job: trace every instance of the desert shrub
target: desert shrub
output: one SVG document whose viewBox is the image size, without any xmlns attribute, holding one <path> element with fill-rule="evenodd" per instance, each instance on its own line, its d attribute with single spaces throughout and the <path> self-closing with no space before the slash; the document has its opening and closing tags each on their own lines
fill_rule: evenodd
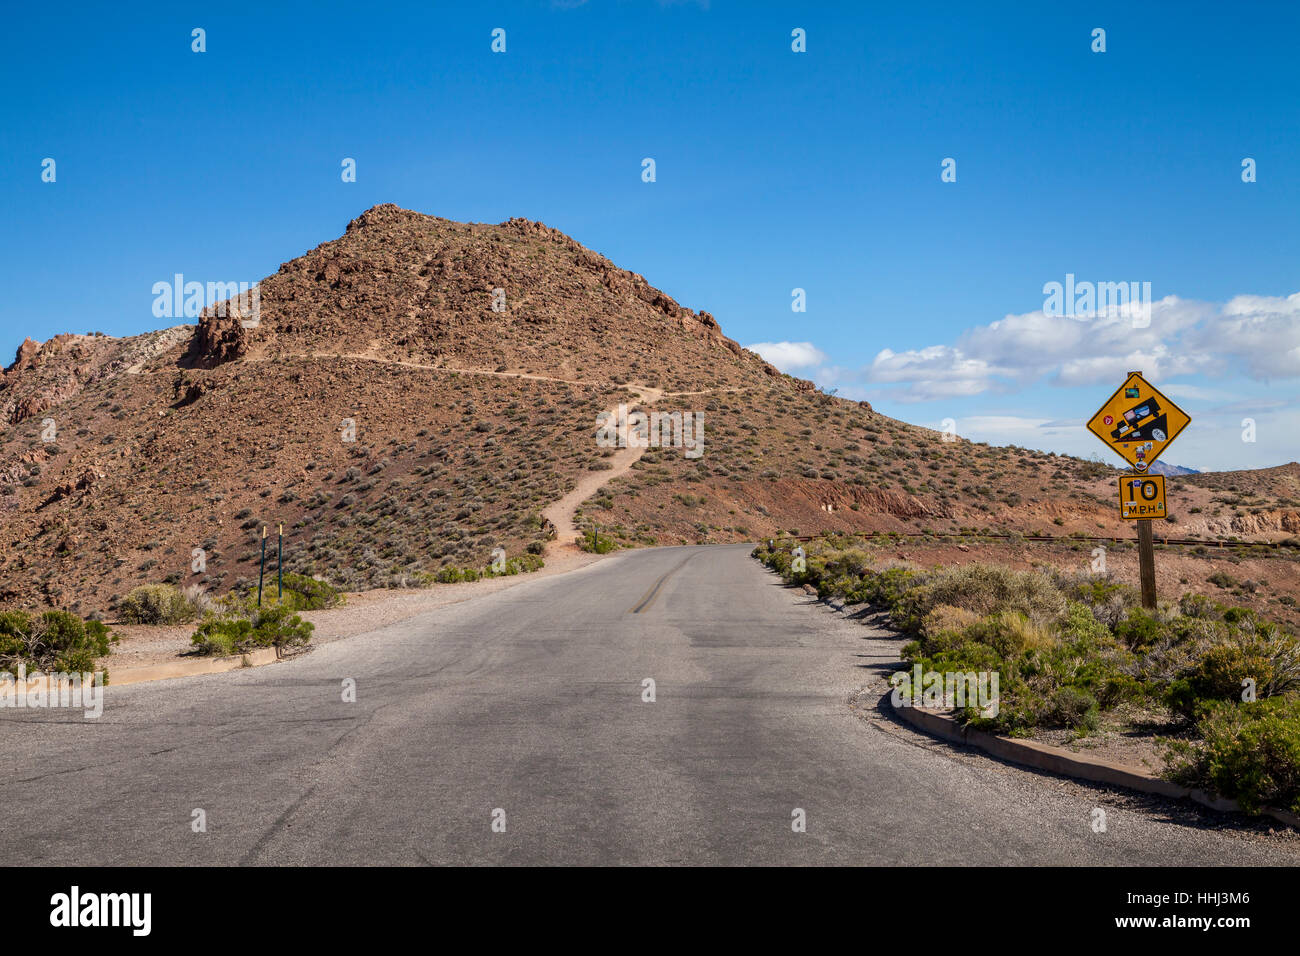
<svg viewBox="0 0 1300 956">
<path fill-rule="evenodd" d="M 117 612 L 120 622 L 131 624 L 164 625 L 187 623 L 200 617 L 206 609 L 206 600 L 201 589 L 191 588 L 182 591 L 169 584 L 153 584 L 136 587 L 118 602 Z"/>
<path fill-rule="evenodd" d="M 603 535 L 594 531 L 582 535 L 579 540 L 579 547 L 584 551 L 600 554 L 605 554 L 615 549 L 616 543 L 610 535 Z"/>
<path fill-rule="evenodd" d="M 1136 589 L 1103 576 L 1015 570 L 974 564 L 923 571 L 901 565 L 873 570 L 869 550 L 860 546 L 861 538 L 830 535 L 806 544 L 806 570 L 793 571 L 794 540 L 787 537 L 757 546 L 752 554 L 792 584 L 813 584 L 821 595 L 843 595 L 847 603 L 868 603 L 888 610 L 893 626 L 915 638 L 901 649 L 906 663 L 939 672 L 998 672 L 999 712 L 995 716 L 967 710 L 960 718 L 987 729 L 1021 736 L 1039 727 L 1067 727 L 1083 734 L 1097 729 L 1102 714 L 1128 700 L 1159 711 L 1165 706 L 1191 717 L 1211 701 L 1240 699 L 1242 678 L 1252 677 L 1262 698 L 1300 687 L 1300 652 L 1294 639 L 1246 608 L 1226 608 L 1201 595 L 1184 595 L 1176 608 L 1142 609 Z M 890 546 L 890 538 L 876 535 L 873 544 Z"/>
<path fill-rule="evenodd" d="M 798 546 L 798 542 L 788 538 L 781 538 L 776 541 L 774 547 L 770 548 L 760 544 L 753 553 L 760 560 L 789 583 L 803 583 L 803 579 L 794 572 L 792 566 L 794 548 Z"/>
<path fill-rule="evenodd" d="M 302 574 L 286 573 L 283 577 L 284 593 L 281 605 L 293 611 L 325 609 L 343 604 L 344 598 L 341 592 L 329 583 Z"/>
<path fill-rule="evenodd" d="M 330 583 L 297 573 L 284 573 L 283 578 L 283 594 L 281 595 L 277 578 L 272 576 L 263 584 L 262 607 L 283 607 L 292 612 L 326 609 L 344 604 L 345 598 L 342 592 Z M 257 586 L 255 581 L 242 584 L 222 601 L 222 608 L 227 611 L 239 611 L 248 617 L 257 609 Z"/>
<path fill-rule="evenodd" d="M 873 573 L 870 568 L 871 557 L 862 549 L 850 549 L 816 553 L 811 556 L 808 563 L 809 576 L 821 597 L 839 597 L 847 599 L 858 594 L 864 579 Z"/>
<path fill-rule="evenodd" d="M 252 622 L 247 618 L 225 615 L 210 618 L 202 622 L 190 640 L 199 654 L 207 656 L 230 656 L 236 653 L 245 645 L 252 630 Z"/>
<path fill-rule="evenodd" d="M 537 555 L 530 553 L 525 553 L 524 555 L 506 560 L 503 571 L 497 572 L 490 565 L 485 574 L 489 576 L 499 576 L 516 575 L 522 573 L 528 573 L 538 570 L 544 566 L 544 561 Z"/>
<path fill-rule="evenodd" d="M 890 567 L 866 577 L 853 596 L 861 599 L 858 603 L 867 603 L 893 610 L 897 608 L 905 595 L 920 584 L 923 578 L 919 571 L 903 567 Z"/>
<path fill-rule="evenodd" d="M 0 666 L 8 666 L 11 660 L 15 663 L 24 656 L 26 645 L 26 638 L 31 628 L 31 615 L 20 611 L 0 612 Z"/>
<path fill-rule="evenodd" d="M 1130 620 L 1116 627 L 1126 646 L 1130 646 L 1140 658 L 1138 668 L 1146 680 L 1167 682 L 1185 674 L 1208 647 L 1227 638 L 1231 629 L 1218 617 L 1186 616 L 1177 613 L 1140 611 Z"/>
<path fill-rule="evenodd" d="M 1234 587 L 1238 584 L 1237 580 L 1232 576 L 1223 571 L 1219 571 L 1207 576 L 1207 581 L 1214 584 L 1221 589 L 1230 589 Z"/>
<path fill-rule="evenodd" d="M 1086 691 L 1070 685 L 1066 685 L 1056 689 L 1051 698 L 1049 718 L 1054 722 L 1073 729 L 1087 731 L 1095 731 L 1098 725 L 1099 711 L 1099 703 L 1095 697 Z"/>
<path fill-rule="evenodd" d="M 1246 812 L 1257 813 L 1265 806 L 1300 812 L 1300 697 L 1275 697 L 1253 703 L 1242 704 L 1219 702 L 1208 705 L 1201 714 L 1197 727 L 1203 743 L 1175 742 L 1167 744 L 1166 775 L 1186 785 L 1203 787 L 1217 794 L 1236 799 Z"/>
<path fill-rule="evenodd" d="M 1256 615 L 1253 610 L 1246 608 L 1233 606 L 1222 609 L 1221 617 L 1226 623 L 1233 624 L 1243 624 L 1248 623 L 1253 625 L 1256 620 Z"/>
<path fill-rule="evenodd" d="M 1182 615 L 1190 618 L 1207 619 L 1221 616 L 1222 611 L 1219 605 L 1207 596 L 1193 593 L 1181 595 L 1179 602 L 1179 610 Z"/>
<path fill-rule="evenodd" d="M 1142 608 L 1133 608 L 1120 620 L 1113 625 L 1115 635 L 1128 646 L 1136 650 L 1140 650 L 1158 643 L 1171 634 L 1168 624 L 1158 613 Z"/>
<path fill-rule="evenodd" d="M 81 673 L 93 672 L 98 657 L 107 656 L 118 639 L 98 620 L 84 620 L 66 611 L 53 610 L 34 615 L 19 611 L 0 613 L 0 671 L 14 672 L 21 664 L 31 671 Z"/>
<path fill-rule="evenodd" d="M 1172 710 L 1190 718 L 1196 716 L 1208 701 L 1241 701 L 1246 680 L 1254 681 L 1255 695 L 1260 699 L 1280 695 L 1300 685 L 1300 642 L 1273 624 L 1261 624 L 1252 620 L 1254 627 L 1248 629 L 1232 628 L 1226 637 L 1210 645 L 1184 674 L 1170 683 L 1165 699 Z"/>
<path fill-rule="evenodd" d="M 1019 736 L 1041 726 L 1067 727 L 1084 734 L 1097 728 L 1100 711 L 1141 693 L 1141 685 L 1129 672 L 1133 658 L 1083 602 L 1071 601 L 1053 624 L 1039 623 L 1020 611 L 1002 610 L 963 624 L 973 612 L 944 605 L 934 609 L 926 619 L 925 637 L 904 647 L 903 656 L 911 663 L 920 663 L 924 670 L 999 673 L 999 707 L 997 715 L 981 715 L 969 709 L 961 717 L 976 726 Z"/>
<path fill-rule="evenodd" d="M 255 611 L 250 617 L 236 612 L 210 616 L 200 624 L 191 640 L 198 653 L 206 655 L 229 655 L 263 647 L 282 649 L 307 645 L 315 626 L 303 620 L 284 605 Z"/>
<path fill-rule="evenodd" d="M 446 565 L 429 577 L 429 581 L 435 583 L 456 583 L 477 581 L 486 577 L 512 576 L 522 573 L 528 573 L 538 570 L 544 566 L 544 559 L 530 552 L 523 555 L 507 559 L 501 571 L 497 571 L 490 565 L 485 568 L 466 566 Z"/>
<path fill-rule="evenodd" d="M 1113 628 L 1126 614 L 1140 603 L 1139 591 L 1129 585 L 1111 581 L 1108 576 L 1086 575 L 1058 576 L 1058 584 L 1067 597 L 1087 605 L 1097 620 Z"/>
<path fill-rule="evenodd" d="M 964 635 L 968 641 L 985 644 L 994 649 L 1001 659 L 1016 658 L 1032 650 L 1046 650 L 1056 643 L 1048 628 L 1030 620 L 1025 614 L 1015 611 L 1000 611 L 977 621 L 965 629 Z"/>
<path fill-rule="evenodd" d="M 455 583 L 479 580 L 482 576 L 482 572 L 477 568 L 448 565 L 441 568 L 435 575 L 434 580 L 439 583 Z"/>
<path fill-rule="evenodd" d="M 921 633 L 927 641 L 934 640 L 946 635 L 959 635 L 967 628 L 980 620 L 979 615 L 967 609 L 948 605 L 939 605 L 931 610 L 922 621 Z"/>
<path fill-rule="evenodd" d="M 959 607 L 983 616 L 1003 611 L 1017 612 L 1039 625 L 1047 625 L 1061 616 L 1067 606 L 1065 597 L 1052 579 L 1040 572 L 1022 572 L 996 566 L 969 564 L 944 568 L 927 574 L 924 582 L 900 595 L 891 617 L 898 626 L 909 632 L 917 632 L 926 614 L 939 605 Z"/>
</svg>

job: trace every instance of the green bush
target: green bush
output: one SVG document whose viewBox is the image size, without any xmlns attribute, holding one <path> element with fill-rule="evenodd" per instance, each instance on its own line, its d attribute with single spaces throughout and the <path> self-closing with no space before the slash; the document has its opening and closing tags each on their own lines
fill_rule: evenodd
<svg viewBox="0 0 1300 956">
<path fill-rule="evenodd" d="M 1170 630 L 1167 624 L 1156 612 L 1141 608 L 1132 608 L 1125 617 L 1114 625 L 1114 634 L 1129 647 L 1138 651 L 1151 647 L 1169 635 Z"/>
<path fill-rule="evenodd" d="M 1198 731 L 1203 740 L 1201 744 L 1178 742 L 1168 744 L 1166 775 L 1186 785 L 1202 787 L 1223 796 L 1236 799 L 1247 812 L 1258 813 L 1264 806 L 1300 812 L 1300 697 L 1275 697 L 1253 703 L 1239 704 L 1220 702 L 1207 705 L 1198 722 Z"/>
<path fill-rule="evenodd" d="M 1246 623 L 1253 625 L 1250 629 L 1231 628 L 1224 639 L 1210 645 L 1185 673 L 1170 683 L 1165 699 L 1170 708 L 1188 718 L 1195 717 L 1208 701 L 1241 701 L 1246 679 L 1253 681 L 1256 695 L 1260 699 L 1280 695 L 1300 686 L 1300 642 L 1273 624 L 1256 622 L 1252 616 Z"/>
<path fill-rule="evenodd" d="M 1001 659 L 1017 658 L 1032 650 L 1043 650 L 1053 647 L 1057 641 L 1048 629 L 1029 620 L 1027 616 L 1020 612 L 1003 610 L 982 618 L 964 629 L 963 636 L 968 642 L 980 643 L 991 647 Z"/>
<path fill-rule="evenodd" d="M 1067 600 L 1052 579 L 1038 572 L 1022 572 L 996 566 L 969 564 L 943 568 L 928 574 L 920 585 L 909 588 L 897 598 L 891 618 L 901 629 L 913 633 L 918 631 L 926 614 L 940 605 L 962 608 L 983 616 L 1006 611 L 1019 613 L 1038 625 L 1048 625 L 1064 613 Z"/>
<path fill-rule="evenodd" d="M 1236 586 L 1239 582 L 1232 576 L 1223 571 L 1219 571 L 1207 576 L 1207 581 L 1214 584 L 1221 589 L 1230 589 Z"/>
<path fill-rule="evenodd" d="M 183 592 L 168 584 L 151 584 L 135 588 L 118 602 L 117 612 L 120 622 L 128 624 L 167 625 L 187 623 L 196 619 L 202 615 L 201 592 L 196 589 L 187 592 Z"/>
<path fill-rule="evenodd" d="M 868 553 L 857 547 L 843 550 L 815 553 L 809 563 L 810 570 L 815 570 L 814 577 L 819 596 L 848 598 L 856 592 L 865 578 L 875 573 L 870 569 L 871 559 Z"/>
<path fill-rule="evenodd" d="M 602 535 L 594 531 L 582 535 L 579 540 L 580 550 L 600 554 L 606 554 L 615 549 L 616 543 L 610 535 Z"/>
<path fill-rule="evenodd" d="M 1202 619 L 1220 617 L 1222 613 L 1222 607 L 1207 596 L 1193 593 L 1181 595 L 1179 602 L 1180 613 L 1185 617 Z"/>
<path fill-rule="evenodd" d="M 522 573 L 529 573 L 544 567 L 544 560 L 537 554 L 527 553 L 507 560 L 501 571 L 496 571 L 490 564 L 487 568 L 465 567 L 450 565 L 444 566 L 431 576 L 430 581 L 434 583 L 456 583 L 477 581 L 486 577 L 512 576 Z"/>
<path fill-rule="evenodd" d="M 437 583 L 456 583 L 479 580 L 483 575 L 479 569 L 470 567 L 460 567 L 449 565 L 439 569 L 434 578 Z"/>
<path fill-rule="evenodd" d="M 209 617 L 198 628 L 192 638 L 192 642 L 199 654 L 225 656 L 265 647 L 282 649 L 307 645 L 315 626 L 303 620 L 284 605 L 255 611 L 251 616 L 230 613 Z"/>
<path fill-rule="evenodd" d="M 922 571 L 906 567 L 872 568 L 871 552 L 859 538 L 828 536 L 805 544 L 806 569 L 794 572 L 793 552 L 798 543 L 786 537 L 755 547 L 753 555 L 792 584 L 812 584 L 822 596 L 843 596 L 847 603 L 868 603 L 888 611 L 893 626 L 915 638 L 901 649 L 907 664 L 941 672 L 996 671 L 999 675 L 999 714 L 982 716 L 969 709 L 960 716 L 975 726 L 1020 736 L 1040 727 L 1066 727 L 1085 734 L 1098 728 L 1101 714 L 1127 701 L 1193 716 L 1210 701 L 1240 699 L 1242 677 L 1254 678 L 1260 698 L 1300 688 L 1300 649 L 1289 635 L 1246 609 L 1224 607 L 1199 595 L 1184 595 L 1177 608 L 1141 609 L 1136 589 L 1101 576 L 1028 571 L 973 564 Z"/>
<path fill-rule="evenodd" d="M 283 576 L 284 597 L 280 604 L 294 611 L 324 609 L 341 605 L 345 600 L 343 594 L 329 583 L 302 574 L 288 573 Z"/>
<path fill-rule="evenodd" d="M 496 571 L 491 565 L 485 570 L 485 575 L 490 577 L 511 576 L 523 573 L 529 573 L 537 570 L 544 566 L 544 561 L 537 555 L 530 553 L 526 553 L 521 556 L 508 559 L 501 571 Z"/>
<path fill-rule="evenodd" d="M 1107 576 L 1087 574 L 1069 578 L 1060 575 L 1057 581 L 1068 598 L 1078 601 L 1089 607 L 1095 618 L 1109 627 L 1113 627 L 1140 603 L 1138 590 L 1129 585 L 1113 581 Z"/>
<path fill-rule="evenodd" d="M 1080 731 L 1091 732 L 1097 730 L 1099 714 L 1099 703 L 1093 695 L 1076 687 L 1067 685 L 1057 688 L 1051 699 L 1051 719 L 1061 725 Z"/>
<path fill-rule="evenodd" d="M 264 583 L 262 598 L 262 607 L 283 607 L 293 612 L 331 608 L 346 603 L 342 592 L 327 582 L 297 573 L 286 573 L 283 577 L 283 594 L 280 593 L 279 581 L 273 576 Z M 226 610 L 240 610 L 249 615 L 257 606 L 257 588 L 255 584 L 249 584 L 227 598 L 225 605 Z"/>
<path fill-rule="evenodd" d="M 969 710 L 960 716 L 980 728 L 1022 736 L 1037 727 L 1066 727 L 1085 734 L 1098 728 L 1100 711 L 1142 694 L 1142 685 L 1131 673 L 1134 658 L 1082 602 L 1070 601 L 1054 623 L 1040 625 L 1023 612 L 1004 609 L 979 618 L 969 610 L 942 604 L 924 619 L 921 639 L 904 646 L 903 655 L 909 664 L 920 663 L 924 670 L 999 673 L 999 713 L 988 717 Z"/>
<path fill-rule="evenodd" d="M 855 601 L 883 607 L 893 612 L 900 604 L 904 595 L 920 584 L 923 578 L 919 571 L 902 567 L 892 567 L 868 576 L 851 596 Z"/>
<path fill-rule="evenodd" d="M 198 653 L 205 656 L 231 656 L 252 645 L 249 639 L 253 626 L 252 621 L 247 618 L 224 615 L 207 619 L 200 625 L 191 639 Z"/>
<path fill-rule="evenodd" d="M 14 672 L 22 664 L 30 671 L 82 673 L 94 672 L 96 659 L 111 654 L 111 645 L 119 640 L 99 621 L 82 619 L 68 612 L 52 610 L 34 616 L 20 611 L 0 613 L 0 671 Z"/>
</svg>

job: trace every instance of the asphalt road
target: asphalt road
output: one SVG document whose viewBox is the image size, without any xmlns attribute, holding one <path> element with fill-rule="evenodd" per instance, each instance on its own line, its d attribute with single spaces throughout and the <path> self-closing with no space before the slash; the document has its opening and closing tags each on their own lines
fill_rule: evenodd
<svg viewBox="0 0 1300 956">
<path fill-rule="evenodd" d="M 322 646 L 297 660 L 235 673 L 108 688 L 104 716 L 89 722 L 78 712 L 0 710 L 0 864 L 583 864 L 1288 864 L 1300 863 L 1300 842 L 1196 825 L 1197 814 L 1133 808 L 1102 791 L 1017 770 L 916 739 L 911 731 L 851 713 L 847 702 L 875 668 L 893 667 L 900 646 L 784 587 L 738 546 L 631 551 L 572 573 L 529 581 L 362 636 Z M 1109 806 L 1106 833 L 1092 832 L 1090 811 Z M 806 833 L 791 830 L 796 807 L 806 812 Z M 356 703 L 343 701 L 343 681 L 356 680 Z M 195 809 L 206 812 L 207 832 L 191 829 Z M 656 681 L 656 701 L 642 701 L 645 678 Z M 504 810 L 505 832 L 492 830 L 495 809 Z"/>
</svg>

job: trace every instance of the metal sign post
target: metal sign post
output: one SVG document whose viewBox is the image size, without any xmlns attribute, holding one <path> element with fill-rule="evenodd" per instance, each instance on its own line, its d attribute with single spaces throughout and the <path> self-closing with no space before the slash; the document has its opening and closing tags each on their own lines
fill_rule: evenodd
<svg viewBox="0 0 1300 956">
<path fill-rule="evenodd" d="M 267 529 L 265 525 L 262 532 L 261 557 L 259 571 L 258 599 L 257 604 L 259 608 L 262 604 L 263 584 L 266 551 Z"/>
</svg>

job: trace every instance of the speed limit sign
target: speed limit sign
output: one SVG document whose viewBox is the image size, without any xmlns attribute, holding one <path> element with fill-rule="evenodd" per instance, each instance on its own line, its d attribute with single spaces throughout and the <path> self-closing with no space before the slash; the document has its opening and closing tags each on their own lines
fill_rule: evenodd
<svg viewBox="0 0 1300 956">
<path fill-rule="evenodd" d="M 1153 474 L 1134 475 L 1128 474 L 1118 478 L 1120 511 L 1122 518 L 1131 520 L 1161 518 L 1166 517 L 1165 476 Z"/>
</svg>

